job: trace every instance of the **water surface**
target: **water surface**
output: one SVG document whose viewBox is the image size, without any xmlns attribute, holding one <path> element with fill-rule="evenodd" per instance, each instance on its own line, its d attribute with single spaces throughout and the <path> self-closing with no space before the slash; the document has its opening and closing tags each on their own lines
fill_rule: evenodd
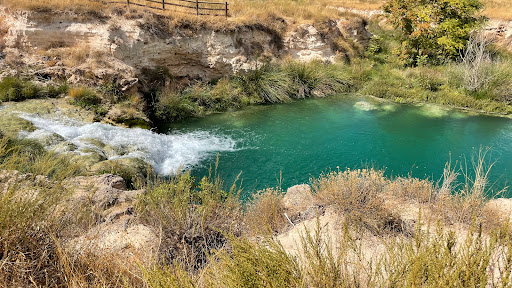
<svg viewBox="0 0 512 288">
<path fill-rule="evenodd" d="M 496 162 L 491 173 L 491 180 L 495 189 L 502 188 L 512 180 L 512 119 L 475 115 L 428 105 L 420 106 L 400 105 L 383 102 L 373 104 L 371 100 L 341 95 L 337 97 L 300 101 L 288 104 L 252 107 L 239 111 L 220 114 L 171 125 L 167 127 L 173 133 L 188 133 L 203 131 L 232 139 L 236 142 L 236 149 L 220 153 L 219 173 L 230 184 L 241 171 L 246 195 L 255 190 L 279 185 L 283 188 L 302 183 L 308 183 L 310 178 L 332 169 L 358 168 L 371 166 L 385 171 L 388 176 L 410 176 L 439 180 L 446 162 L 451 159 L 453 163 L 470 163 L 472 155 L 482 147 L 490 147 L 489 159 Z M 211 155 L 193 169 L 193 174 L 200 177 L 208 174 L 208 168 L 215 163 L 215 156 Z"/>
</svg>

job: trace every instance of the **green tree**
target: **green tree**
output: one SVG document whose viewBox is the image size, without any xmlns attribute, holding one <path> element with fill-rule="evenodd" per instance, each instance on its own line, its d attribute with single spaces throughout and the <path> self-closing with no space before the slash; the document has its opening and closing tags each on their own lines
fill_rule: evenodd
<svg viewBox="0 0 512 288">
<path fill-rule="evenodd" d="M 422 62 L 426 59 L 431 63 L 438 63 L 447 60 L 457 58 L 465 47 L 471 32 L 481 26 L 487 18 L 479 14 L 484 5 L 477 0 L 388 0 L 383 10 L 388 14 L 389 18 L 394 27 L 402 31 L 402 45 L 397 51 L 405 65 L 417 65 L 418 61 Z"/>
</svg>

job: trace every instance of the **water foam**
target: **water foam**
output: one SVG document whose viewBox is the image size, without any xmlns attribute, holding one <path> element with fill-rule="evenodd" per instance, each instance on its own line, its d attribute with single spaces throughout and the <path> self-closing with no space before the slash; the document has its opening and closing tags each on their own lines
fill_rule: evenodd
<svg viewBox="0 0 512 288">
<path fill-rule="evenodd" d="M 217 135 L 204 131 L 198 131 L 186 133 L 160 134 L 148 130 L 137 128 L 127 129 L 106 124 L 96 123 L 88 124 L 67 118 L 49 119 L 34 115 L 23 114 L 19 116 L 32 123 L 37 129 L 32 132 L 21 133 L 20 137 L 26 138 L 39 139 L 53 134 L 57 139 L 61 138 L 77 146 L 76 152 L 81 152 L 102 149 L 90 139 L 95 139 L 106 145 L 123 149 L 123 153 L 108 155 L 107 159 L 132 158 L 140 158 L 150 163 L 157 173 L 164 175 L 172 174 L 181 169 L 188 169 L 199 164 L 205 159 L 214 155 L 219 152 L 236 151 L 236 141 L 229 137 L 221 135 Z"/>
</svg>

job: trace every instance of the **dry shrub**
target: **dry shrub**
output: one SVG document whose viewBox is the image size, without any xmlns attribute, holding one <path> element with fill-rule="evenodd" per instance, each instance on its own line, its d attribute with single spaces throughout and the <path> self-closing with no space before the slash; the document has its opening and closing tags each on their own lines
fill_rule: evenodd
<svg viewBox="0 0 512 288">
<path fill-rule="evenodd" d="M 241 235 L 241 207 L 238 198 L 238 192 L 235 185 L 230 191 L 224 191 L 222 181 L 217 177 L 205 177 L 201 180 L 196 189 L 193 177 L 186 173 L 172 177 L 170 180 L 160 180 L 156 179 L 154 184 L 150 184 L 145 193 L 137 200 L 135 208 L 142 222 L 155 228 L 156 231 L 160 231 L 161 243 L 159 249 L 160 259 L 165 263 L 176 263 L 188 271 L 196 271 L 205 265 L 212 250 L 222 248 L 228 241 L 225 234 Z"/>
<path fill-rule="evenodd" d="M 247 206 L 247 210 L 244 216 L 244 220 L 249 232 L 255 235 L 265 235 L 277 233 L 283 230 L 283 229 L 288 223 L 284 215 L 283 195 L 281 191 L 277 189 L 268 189 L 259 191 L 253 195 L 251 200 Z"/>
<path fill-rule="evenodd" d="M 317 179 L 313 179 L 312 186 L 320 203 L 335 205 L 336 209 L 349 220 L 348 221 L 354 224 L 358 223 L 362 224 L 373 233 L 378 234 L 383 231 L 395 231 L 402 232 L 404 228 L 402 220 L 384 207 L 384 201 L 382 194 L 388 181 L 383 175 L 383 171 L 378 171 L 371 169 L 363 169 L 351 170 L 332 172 L 321 176 Z"/>
<path fill-rule="evenodd" d="M 66 66 L 71 67 L 75 67 L 86 62 L 87 60 L 91 55 L 91 50 L 89 46 L 87 45 L 77 45 L 68 48 L 64 48 L 60 49 L 62 54 L 61 54 L 63 58 L 63 64 Z"/>
<path fill-rule="evenodd" d="M 7 33 L 8 31 L 8 27 L 5 23 L 5 17 L 1 16 L 0 17 L 0 53 L 5 48 L 5 44 L 4 37 Z"/>
<path fill-rule="evenodd" d="M 407 178 L 399 177 L 388 183 L 385 188 L 385 194 L 387 194 L 399 197 L 416 201 L 420 203 L 429 203 L 435 196 L 436 191 L 432 182 L 428 180 L 419 179 L 415 178 Z"/>
<path fill-rule="evenodd" d="M 123 287 L 143 287 L 142 275 L 141 271 L 130 265 L 122 265 L 115 254 L 105 254 L 99 255 L 86 251 L 77 254 L 76 252 L 71 253 L 59 246 L 57 250 L 58 261 L 57 268 L 59 269 L 60 277 L 64 280 L 63 287 L 102 287 L 106 288 Z"/>
<path fill-rule="evenodd" d="M 492 189 L 492 185 L 489 185 L 489 174 L 494 164 L 489 158 L 489 148 L 482 148 L 474 152 L 469 162 L 466 160 L 460 163 L 460 168 L 456 163 L 454 169 L 449 161 L 444 169 L 442 185 L 438 189 L 435 200 L 432 204 L 433 211 L 439 213 L 446 221 L 470 224 L 474 221 L 483 222 L 489 224 L 491 229 L 496 225 L 495 212 L 485 208 L 488 199 L 499 195 L 505 190 L 503 189 L 493 193 Z M 463 177 L 464 183 L 458 185 L 457 180 L 459 175 Z"/>
<path fill-rule="evenodd" d="M 40 53 L 48 57 L 52 58 L 52 61 L 61 61 L 64 66 L 69 67 L 75 67 L 81 65 L 85 63 L 90 59 L 94 60 L 95 64 L 105 64 L 103 61 L 104 54 L 99 51 L 92 50 L 90 46 L 82 43 L 76 43 L 72 46 L 68 46 L 67 43 L 61 42 L 63 43 L 50 43 L 48 47 L 38 53 Z"/>
</svg>

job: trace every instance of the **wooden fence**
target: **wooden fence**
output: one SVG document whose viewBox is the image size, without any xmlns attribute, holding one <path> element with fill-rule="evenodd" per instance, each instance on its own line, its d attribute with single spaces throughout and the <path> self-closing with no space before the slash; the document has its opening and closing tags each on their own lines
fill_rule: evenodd
<svg viewBox="0 0 512 288">
<path fill-rule="evenodd" d="M 216 2 L 193 0 L 126 0 L 126 2 L 122 1 L 110 1 L 106 3 L 128 4 L 128 6 L 132 5 L 150 8 L 163 11 L 168 10 L 172 7 L 186 8 L 185 9 L 192 13 L 195 12 L 196 16 L 197 15 L 223 16 L 228 17 L 228 2 Z"/>
</svg>

